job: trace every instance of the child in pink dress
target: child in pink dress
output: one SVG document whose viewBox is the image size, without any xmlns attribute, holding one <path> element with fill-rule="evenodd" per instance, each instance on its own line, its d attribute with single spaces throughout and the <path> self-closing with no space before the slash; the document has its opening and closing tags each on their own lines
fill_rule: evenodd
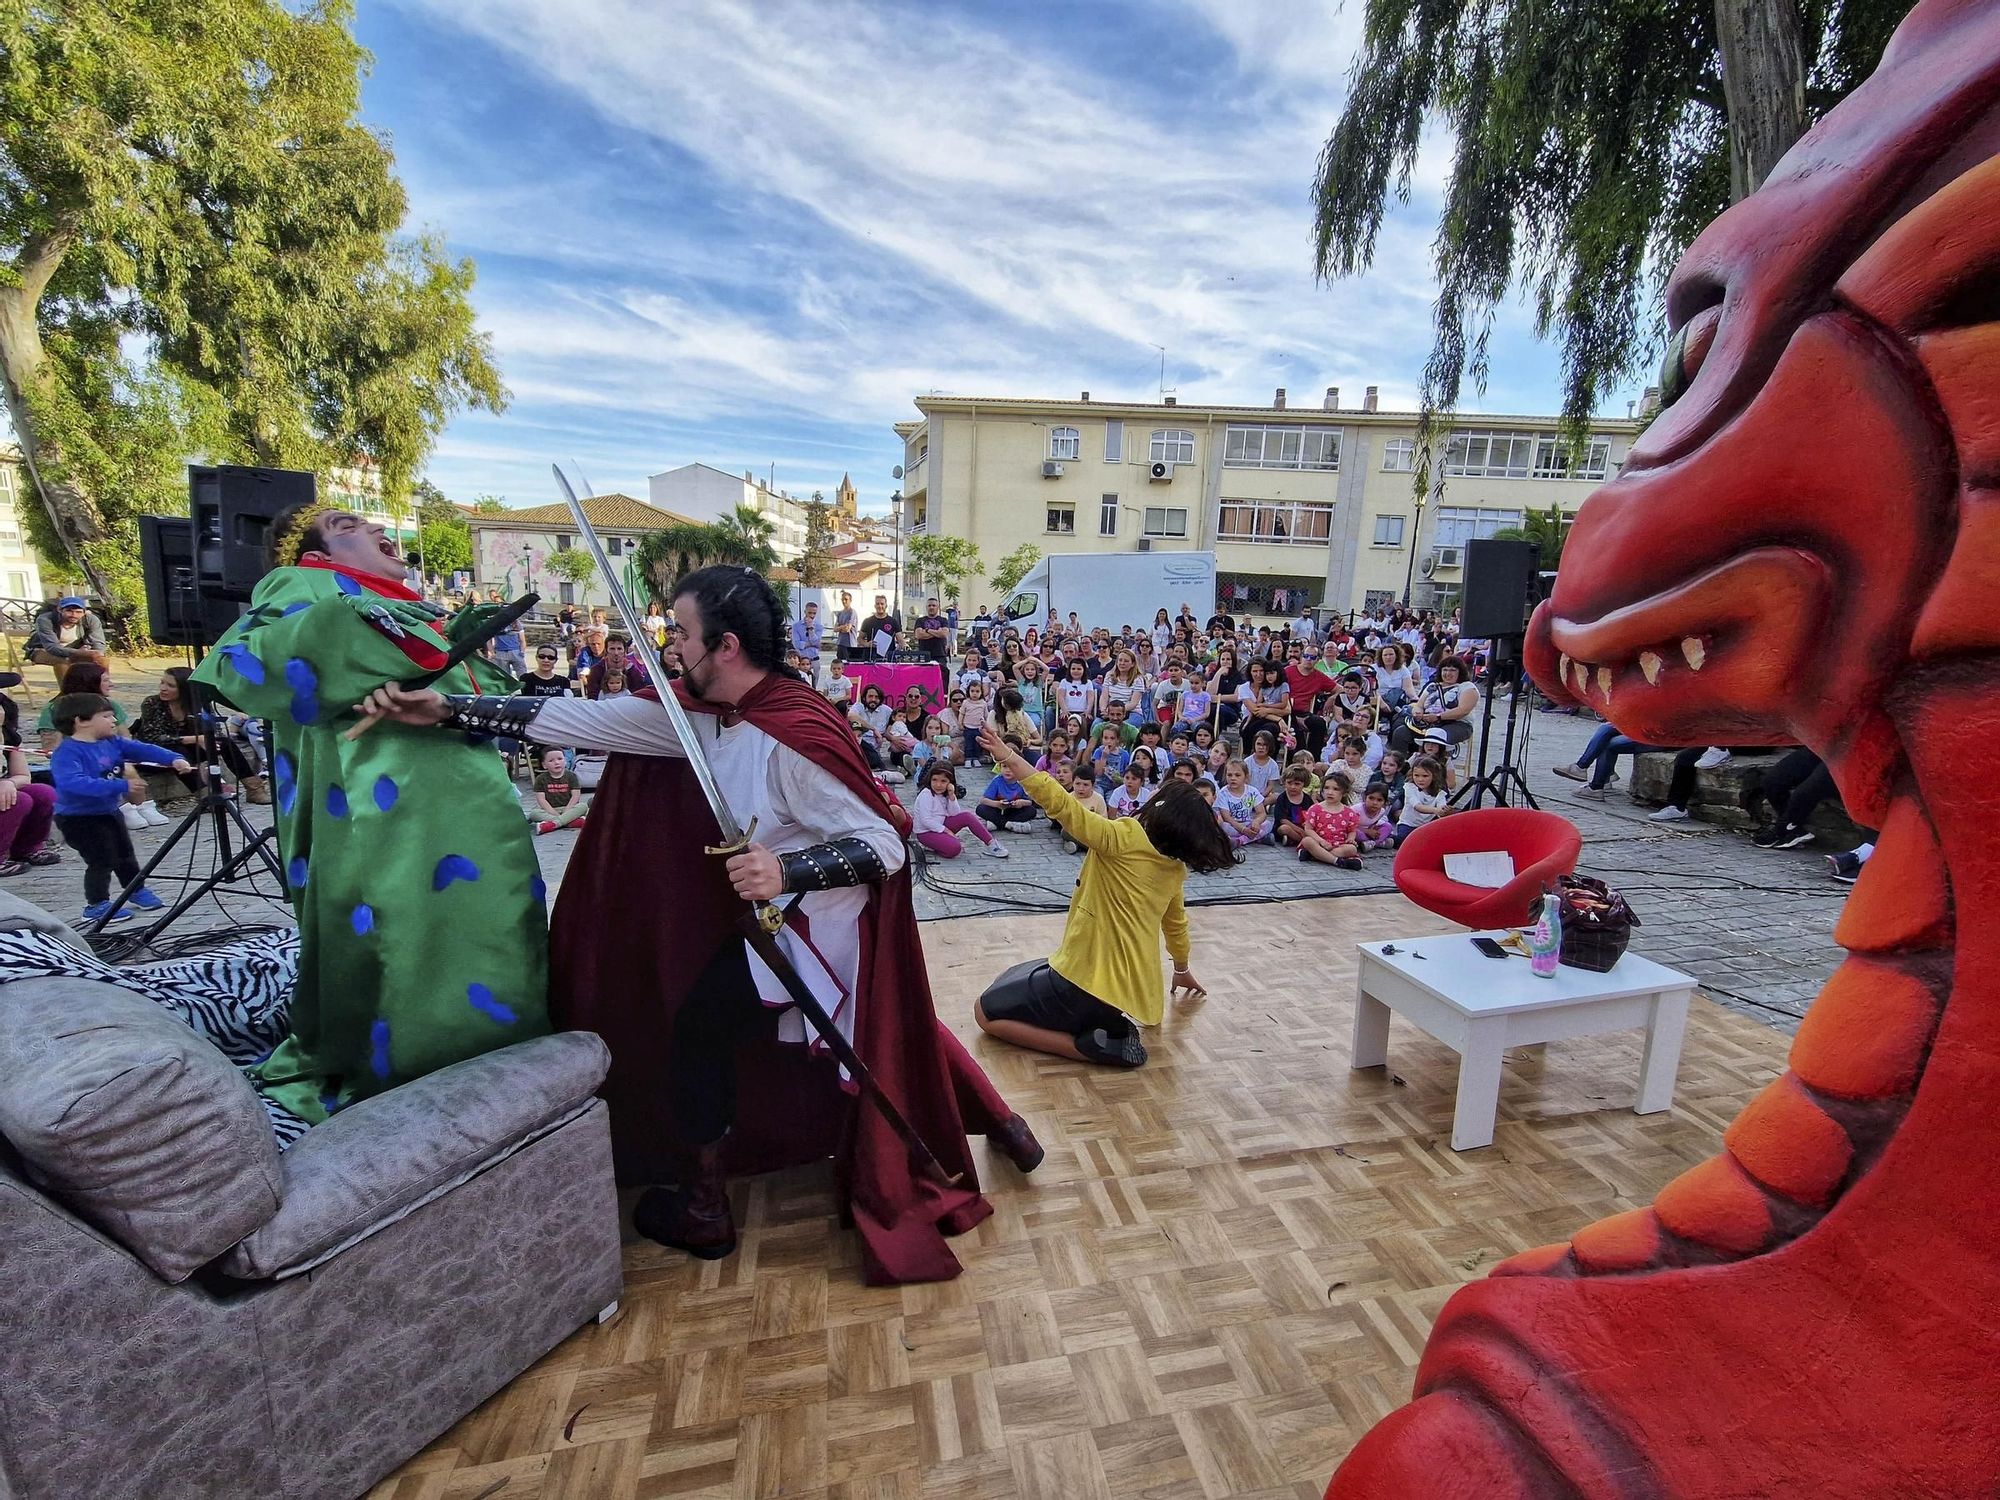
<svg viewBox="0 0 2000 1500">
<path fill-rule="evenodd" d="M 1329 767 L 1322 784 L 1321 801 L 1307 810 L 1302 819 L 1305 830 L 1301 840 L 1300 859 L 1331 864 L 1343 869 L 1360 870 L 1362 866 L 1357 838 L 1362 824 L 1362 810 L 1354 804 L 1354 781 L 1344 765 L 1337 763 Z"/>
</svg>

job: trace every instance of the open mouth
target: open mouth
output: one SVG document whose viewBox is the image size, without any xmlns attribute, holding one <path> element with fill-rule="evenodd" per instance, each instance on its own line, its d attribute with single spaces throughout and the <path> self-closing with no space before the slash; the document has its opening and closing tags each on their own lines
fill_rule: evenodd
<svg viewBox="0 0 2000 1500">
<path fill-rule="evenodd" d="M 1705 673 L 1733 677 L 1731 651 L 1753 626 L 1799 636 L 1814 626 L 1828 581 L 1824 565 L 1808 553 L 1789 547 L 1766 547 L 1743 553 L 1681 584 L 1584 621 L 1564 617 L 1561 586 L 1548 613 L 1549 645 L 1555 657 L 1555 672 L 1563 691 L 1581 701 L 1612 708 L 1619 694 L 1696 685 Z M 1764 652 L 1767 661 L 1785 657 Z"/>
</svg>

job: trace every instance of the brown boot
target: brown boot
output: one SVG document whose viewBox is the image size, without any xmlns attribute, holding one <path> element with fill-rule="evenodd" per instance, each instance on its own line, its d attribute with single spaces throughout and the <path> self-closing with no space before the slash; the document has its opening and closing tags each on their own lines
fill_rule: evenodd
<svg viewBox="0 0 2000 1500">
<path fill-rule="evenodd" d="M 705 1260 L 717 1260 L 732 1254 L 737 1244 L 721 1159 L 721 1139 L 683 1155 L 679 1185 L 672 1189 L 654 1187 L 643 1194 L 634 1209 L 634 1227 L 641 1235 Z"/>
<path fill-rule="evenodd" d="M 267 777 L 261 774 L 241 779 L 241 787 L 248 803 L 258 805 L 268 805 L 273 801 Z"/>
<path fill-rule="evenodd" d="M 1046 1153 L 1025 1119 L 1017 1113 L 1011 1115 L 1004 1124 L 987 1135 L 988 1141 L 1010 1159 L 1023 1174 L 1030 1173 L 1042 1162 Z"/>
</svg>

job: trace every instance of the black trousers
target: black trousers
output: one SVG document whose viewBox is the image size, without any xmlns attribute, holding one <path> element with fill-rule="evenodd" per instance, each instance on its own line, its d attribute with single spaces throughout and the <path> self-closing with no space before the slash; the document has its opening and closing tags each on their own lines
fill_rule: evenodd
<svg viewBox="0 0 2000 1500">
<path fill-rule="evenodd" d="M 981 994 L 979 1005 L 988 1020 L 1020 1022 L 1041 1029 L 1077 1036 L 1101 1028 L 1113 1039 L 1133 1034 L 1136 1027 L 1125 1014 L 1077 986 L 1052 969 L 1047 960 L 1028 960 L 1010 967 Z"/>
<path fill-rule="evenodd" d="M 1821 801 L 1838 793 L 1831 774 L 1817 753 L 1800 747 L 1788 753 L 1764 778 L 1759 789 L 1785 826 L 1803 827 Z"/>
<path fill-rule="evenodd" d="M 120 814 L 58 814 L 54 822 L 66 842 L 85 862 L 84 886 L 86 902 L 93 905 L 109 899 L 111 875 L 116 872 L 121 888 L 137 877 L 139 868 L 131 838 Z"/>
<path fill-rule="evenodd" d="M 217 755 L 222 764 L 240 781 L 258 774 L 258 768 L 246 749 L 232 738 L 224 737 L 217 743 Z M 184 747 L 188 758 L 196 762 L 196 768 L 186 773 L 179 773 L 179 779 L 190 792 L 200 793 L 204 788 L 203 770 L 196 747 Z"/>
<path fill-rule="evenodd" d="M 696 979 L 677 1010 L 672 1026 L 673 1047 L 668 1078 L 676 1124 L 684 1146 L 704 1146 L 721 1138 L 734 1123 L 737 1109 L 737 1049 L 772 1023 L 752 980 L 745 943 L 732 935 Z"/>
<path fill-rule="evenodd" d="M 996 831 L 1003 830 L 1009 823 L 1025 825 L 1034 822 L 1039 813 L 1035 807 L 1019 807 L 1005 806 L 982 801 L 975 806 L 976 815 Z"/>
</svg>

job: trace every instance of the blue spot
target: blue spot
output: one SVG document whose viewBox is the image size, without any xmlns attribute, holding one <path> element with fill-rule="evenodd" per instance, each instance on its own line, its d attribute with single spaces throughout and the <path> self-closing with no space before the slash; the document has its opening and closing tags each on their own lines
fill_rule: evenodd
<svg viewBox="0 0 2000 1500">
<path fill-rule="evenodd" d="M 293 692 L 289 713 L 296 723 L 307 725 L 314 723 L 320 714 L 316 699 L 317 677 L 314 668 L 302 658 L 291 658 L 286 663 L 284 670 L 285 681 Z"/>
<path fill-rule="evenodd" d="M 325 1113 L 330 1116 L 338 1110 L 340 1102 L 337 1095 L 331 1094 L 321 1095 L 319 1101 Z"/>
<path fill-rule="evenodd" d="M 308 862 L 306 856 L 295 856 L 288 862 L 287 871 L 288 883 L 295 888 L 302 888 L 307 880 Z"/>
<path fill-rule="evenodd" d="M 274 776 L 276 800 L 281 813 L 290 814 L 295 806 L 297 791 L 295 762 L 287 752 L 279 749 L 274 759 Z"/>
<path fill-rule="evenodd" d="M 386 812 L 393 807 L 399 797 L 399 788 L 391 777 L 385 774 L 378 777 L 373 786 L 373 799 L 379 810 Z"/>
<path fill-rule="evenodd" d="M 221 648 L 219 653 L 244 680 L 255 685 L 261 685 L 266 679 L 265 669 L 261 661 L 247 645 L 237 642 Z"/>
<path fill-rule="evenodd" d="M 359 595 L 362 591 L 362 586 L 352 579 L 343 574 L 335 573 L 334 578 L 335 585 L 340 593 L 351 596 Z"/>
<path fill-rule="evenodd" d="M 329 785 L 325 800 L 326 810 L 331 817 L 338 818 L 346 817 L 348 810 L 348 803 L 346 795 L 342 787 L 338 783 Z"/>
<path fill-rule="evenodd" d="M 370 1031 L 370 1068 L 378 1079 L 385 1079 L 390 1075 L 389 1026 L 387 1020 L 378 1018 L 372 1025 Z"/>
<path fill-rule="evenodd" d="M 287 617 L 310 608 L 312 601 L 298 601 L 284 608 L 280 617 Z"/>
<path fill-rule="evenodd" d="M 538 875 L 531 878 L 531 894 L 545 909 L 547 905 L 547 886 L 545 880 Z"/>
<path fill-rule="evenodd" d="M 449 854 L 439 861 L 434 869 L 433 886 L 434 891 L 443 891 L 455 880 L 463 879 L 468 882 L 478 881 L 480 874 L 478 867 L 468 857 L 458 854 Z"/>
<path fill-rule="evenodd" d="M 472 1007 L 501 1025 L 514 1025 L 517 1018 L 512 1010 L 494 997 L 490 989 L 481 984 L 473 983 L 468 986 L 468 999 Z"/>
<path fill-rule="evenodd" d="M 365 904 L 355 906 L 351 914 L 352 929 L 357 936 L 366 934 L 373 930 L 374 922 L 374 915 L 371 907 Z"/>
</svg>

